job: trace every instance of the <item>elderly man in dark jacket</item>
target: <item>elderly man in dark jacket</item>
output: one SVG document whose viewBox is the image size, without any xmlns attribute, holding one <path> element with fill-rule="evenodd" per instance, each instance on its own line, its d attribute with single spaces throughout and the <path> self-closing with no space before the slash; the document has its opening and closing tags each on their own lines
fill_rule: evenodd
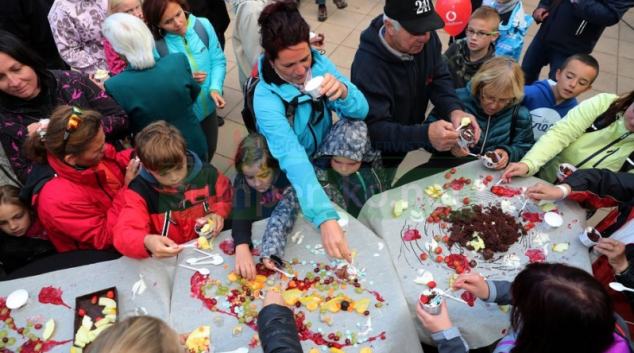
<svg viewBox="0 0 634 353">
<path fill-rule="evenodd" d="M 456 129 L 460 124 L 462 117 L 470 117 L 478 141 L 480 130 L 473 116 L 464 112 L 464 107 L 456 95 L 448 68 L 442 57 L 442 45 L 435 31 L 444 27 L 444 22 L 435 11 L 431 0 L 417 1 L 418 7 L 411 6 L 412 2 L 397 0 L 387 0 L 384 10 L 385 14 L 377 17 L 361 35 L 360 45 L 353 62 L 351 75 L 352 81 L 364 94 L 370 106 L 366 121 L 370 131 L 370 138 L 376 149 L 380 150 L 389 181 L 393 180 L 397 168 L 408 152 L 432 145 L 436 150 L 447 151 L 458 141 Z M 443 118 L 448 119 L 429 124 L 423 124 L 430 99 Z"/>
<path fill-rule="evenodd" d="M 522 62 L 522 68 L 526 77 L 526 86 L 538 80 L 542 67 L 550 65 L 549 79 L 556 80 L 555 75 L 557 70 L 569 56 L 578 53 L 591 54 L 598 40 L 606 27 L 618 24 L 623 15 L 634 5 L 634 0 L 540 0 L 538 7 L 532 14 L 537 24 L 543 23 L 529 46 Z"/>
</svg>

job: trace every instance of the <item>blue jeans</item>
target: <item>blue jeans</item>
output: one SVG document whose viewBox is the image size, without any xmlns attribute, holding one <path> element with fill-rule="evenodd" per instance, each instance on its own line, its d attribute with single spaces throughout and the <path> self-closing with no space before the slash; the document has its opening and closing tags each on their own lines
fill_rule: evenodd
<svg viewBox="0 0 634 353">
<path fill-rule="evenodd" d="M 542 39 L 541 27 L 540 29 L 533 39 L 528 48 L 522 62 L 522 69 L 525 75 L 525 84 L 530 85 L 539 79 L 539 75 L 542 67 L 550 64 L 549 79 L 556 81 L 556 72 L 570 55 L 543 44 Z"/>
<path fill-rule="evenodd" d="M 316 0 L 316 4 L 320 5 L 324 5 L 326 4 L 326 0 Z"/>
</svg>

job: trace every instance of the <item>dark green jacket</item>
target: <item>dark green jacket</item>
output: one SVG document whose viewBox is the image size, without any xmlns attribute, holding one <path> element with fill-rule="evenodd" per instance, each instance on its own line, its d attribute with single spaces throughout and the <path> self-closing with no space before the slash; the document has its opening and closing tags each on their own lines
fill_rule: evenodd
<svg viewBox="0 0 634 353">
<path fill-rule="evenodd" d="M 459 89 L 456 92 L 463 105 L 465 106 L 465 111 L 474 115 L 482 132 L 480 138 L 475 147 L 470 148 L 471 153 L 480 154 L 497 149 L 503 149 L 509 154 L 509 162 L 518 162 L 530 149 L 534 143 L 532 124 L 532 118 L 528 110 L 524 107 L 520 107 L 515 123 L 513 143 L 510 142 L 511 132 L 510 134 L 512 117 L 515 105 L 508 106 L 497 114 L 490 116 L 486 115 L 483 110 L 480 103 L 479 98 L 471 95 L 471 83 L 469 82 L 465 88 Z M 427 123 L 429 123 L 440 120 L 434 108 L 427 119 Z M 438 151 L 432 150 L 427 150 L 433 154 L 438 154 Z"/>
<path fill-rule="evenodd" d="M 193 110 L 193 106 L 201 89 L 198 83 L 194 81 L 188 61 L 185 55 L 181 53 L 174 53 L 157 60 L 155 65 L 149 69 L 141 70 L 133 69 L 130 65 L 121 73 L 108 79 L 105 83 L 106 92 L 120 105 L 130 118 L 130 131 L 135 134 L 151 123 L 160 120 L 164 120 L 178 128 L 183 135 L 189 149 L 193 151 L 201 158 L 207 154 L 207 143 L 199 122 Z"/>
</svg>

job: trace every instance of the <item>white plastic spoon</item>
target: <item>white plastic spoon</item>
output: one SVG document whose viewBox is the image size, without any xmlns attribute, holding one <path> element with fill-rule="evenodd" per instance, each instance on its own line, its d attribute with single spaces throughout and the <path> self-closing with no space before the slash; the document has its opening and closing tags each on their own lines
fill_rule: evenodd
<svg viewBox="0 0 634 353">
<path fill-rule="evenodd" d="M 454 300 L 468 305 L 469 304 L 465 301 L 461 299 L 448 294 L 446 293 L 450 290 L 448 289 L 439 294 L 440 295 L 447 298 L 452 299 Z"/>
<path fill-rule="evenodd" d="M 224 260 L 221 256 L 215 255 L 217 256 L 211 256 L 211 259 L 208 261 L 196 262 L 195 265 L 205 265 L 209 264 L 214 265 L 219 265 L 223 263 L 224 261 Z"/>
<path fill-rule="evenodd" d="M 288 278 L 292 278 L 296 276 L 293 274 L 288 273 L 276 267 L 275 266 L 275 271 L 280 272 L 278 273 L 282 274 Z"/>
<path fill-rule="evenodd" d="M 629 288 L 618 282 L 613 282 L 609 283 L 609 285 L 613 290 L 618 291 L 629 291 L 634 292 L 634 289 Z"/>
<path fill-rule="evenodd" d="M 198 244 L 197 242 L 193 242 L 195 243 L 182 244 L 181 247 L 184 248 L 196 248 Z"/>
<path fill-rule="evenodd" d="M 186 261 L 189 265 L 193 265 L 199 262 L 200 261 L 206 260 L 214 256 L 211 254 L 210 254 L 207 256 L 196 258 L 188 258 Z"/>
<path fill-rule="evenodd" d="M 245 353 L 249 352 L 249 349 L 245 347 L 241 347 L 233 351 L 219 352 L 222 353 Z"/>
<path fill-rule="evenodd" d="M 210 274 L 210 270 L 206 268 L 196 268 L 189 266 L 181 264 L 178 265 L 181 267 L 186 268 L 191 270 L 196 271 L 203 275 L 208 275 Z"/>
</svg>

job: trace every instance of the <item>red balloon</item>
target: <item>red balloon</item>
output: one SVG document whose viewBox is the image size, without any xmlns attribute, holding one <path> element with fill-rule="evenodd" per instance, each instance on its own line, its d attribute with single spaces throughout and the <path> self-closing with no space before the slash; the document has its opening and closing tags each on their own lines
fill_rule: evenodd
<svg viewBox="0 0 634 353">
<path fill-rule="evenodd" d="M 462 32 L 467 25 L 471 15 L 471 4 L 470 0 L 438 0 L 436 6 L 436 10 L 445 23 L 444 31 L 450 35 L 455 36 Z"/>
</svg>

